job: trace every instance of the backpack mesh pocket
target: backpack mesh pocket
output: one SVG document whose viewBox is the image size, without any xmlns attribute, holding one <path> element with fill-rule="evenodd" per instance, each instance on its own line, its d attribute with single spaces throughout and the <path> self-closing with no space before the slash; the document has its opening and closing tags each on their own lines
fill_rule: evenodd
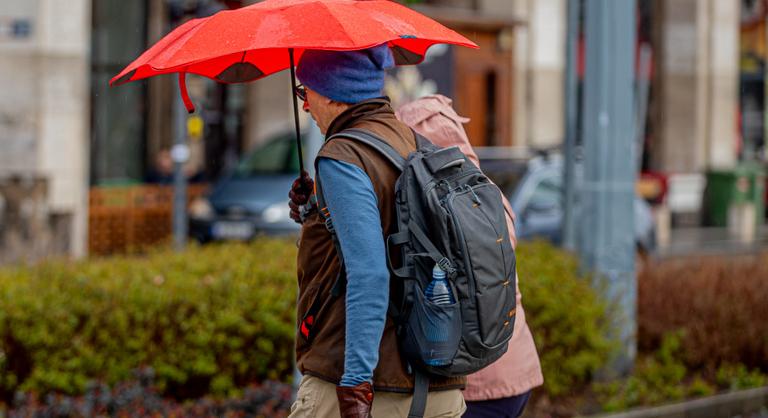
<svg viewBox="0 0 768 418">
<path fill-rule="evenodd" d="M 402 341 L 402 348 L 407 357 L 411 360 L 427 366 L 436 367 L 447 366 L 451 364 L 457 352 L 462 333 L 461 311 L 459 303 L 437 305 L 428 300 L 421 289 L 415 286 L 416 299 L 412 307 L 406 323 L 404 337 Z"/>
</svg>

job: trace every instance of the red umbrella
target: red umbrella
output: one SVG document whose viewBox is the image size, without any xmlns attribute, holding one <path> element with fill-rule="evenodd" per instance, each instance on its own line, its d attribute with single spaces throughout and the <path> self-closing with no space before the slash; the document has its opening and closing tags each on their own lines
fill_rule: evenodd
<svg viewBox="0 0 768 418">
<path fill-rule="evenodd" d="M 475 43 L 429 18 L 393 1 L 387 0 L 267 0 L 244 8 L 221 11 L 209 17 L 191 20 L 179 26 L 144 53 L 110 81 L 110 85 L 117 85 L 161 74 L 178 73 L 182 96 L 188 111 L 193 113 L 194 107 L 186 91 L 185 78 L 187 73 L 198 74 L 223 83 L 235 83 L 252 81 L 289 68 L 295 86 L 294 53 L 298 60 L 305 49 L 338 50 L 360 50 L 387 43 L 390 47 L 398 65 L 421 63 L 429 46 L 439 43 L 444 43 L 477 48 Z M 298 108 L 294 102 L 295 117 L 298 137 Z"/>
</svg>

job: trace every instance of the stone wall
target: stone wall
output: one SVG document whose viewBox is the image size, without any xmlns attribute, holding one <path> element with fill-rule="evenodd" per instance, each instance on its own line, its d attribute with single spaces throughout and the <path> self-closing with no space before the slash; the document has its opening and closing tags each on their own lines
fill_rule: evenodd
<svg viewBox="0 0 768 418">
<path fill-rule="evenodd" d="M 67 232 L 71 228 L 72 214 L 54 212 L 49 204 L 49 190 L 47 180 L 40 178 L 15 176 L 8 178 L 0 178 L 0 264 L 37 261 L 47 257 L 69 253 L 70 245 Z"/>
</svg>

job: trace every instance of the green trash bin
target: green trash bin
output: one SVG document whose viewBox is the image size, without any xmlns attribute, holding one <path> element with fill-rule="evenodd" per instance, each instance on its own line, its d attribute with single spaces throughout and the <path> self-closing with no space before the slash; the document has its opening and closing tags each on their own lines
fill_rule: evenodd
<svg viewBox="0 0 768 418">
<path fill-rule="evenodd" d="M 757 218 L 757 226 L 762 225 L 763 221 L 765 188 L 765 169 L 758 164 L 745 163 L 738 166 L 733 170 L 710 170 L 707 174 L 707 184 L 704 204 L 705 214 L 704 219 L 707 226 L 727 227 L 729 209 L 732 205 L 750 203 L 754 205 Z"/>
</svg>

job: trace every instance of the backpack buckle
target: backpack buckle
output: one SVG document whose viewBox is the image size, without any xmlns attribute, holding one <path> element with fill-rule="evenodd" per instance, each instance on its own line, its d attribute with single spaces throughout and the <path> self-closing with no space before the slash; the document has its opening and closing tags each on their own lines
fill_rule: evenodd
<svg viewBox="0 0 768 418">
<path fill-rule="evenodd" d="M 335 233 L 330 212 L 327 207 L 323 208 L 318 208 L 321 220 L 324 222 L 326 228 L 331 234 Z"/>
<path fill-rule="evenodd" d="M 314 194 L 310 196 L 308 202 L 304 205 L 299 206 L 299 212 L 300 220 L 304 223 L 309 216 L 316 210 L 318 209 L 316 196 Z"/>
<path fill-rule="evenodd" d="M 438 261 L 437 264 L 439 267 L 449 275 L 453 275 L 456 271 L 451 262 L 448 258 L 444 257 Z"/>
</svg>

